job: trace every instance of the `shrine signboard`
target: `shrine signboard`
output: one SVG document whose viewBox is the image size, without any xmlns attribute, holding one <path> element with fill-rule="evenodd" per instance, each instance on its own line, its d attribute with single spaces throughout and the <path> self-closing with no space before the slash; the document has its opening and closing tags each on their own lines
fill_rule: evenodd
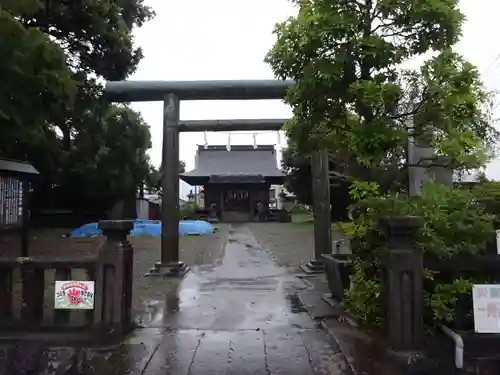
<svg viewBox="0 0 500 375">
<path fill-rule="evenodd" d="M 500 230 L 496 230 L 496 242 L 497 254 L 499 254 L 500 256 Z"/>
<path fill-rule="evenodd" d="M 10 176 L 0 176 L 0 227 L 21 226 L 23 221 L 23 182 L 18 178 Z"/>
<path fill-rule="evenodd" d="M 500 333 L 500 284 L 481 284 L 473 286 L 473 307 L 475 332 L 480 333 Z"/>
<path fill-rule="evenodd" d="M 40 174 L 33 165 L 27 162 L 16 160 L 0 158 L 0 236 L 13 237 L 20 236 L 21 242 L 20 257 L 28 257 L 29 237 L 29 217 L 30 219 L 29 205 L 30 183 Z"/>
</svg>

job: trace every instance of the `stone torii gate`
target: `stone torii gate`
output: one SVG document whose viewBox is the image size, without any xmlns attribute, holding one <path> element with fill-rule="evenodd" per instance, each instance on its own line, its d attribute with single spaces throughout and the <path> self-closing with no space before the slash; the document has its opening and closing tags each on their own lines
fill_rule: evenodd
<svg viewBox="0 0 500 375">
<path fill-rule="evenodd" d="M 105 92 L 109 100 L 117 102 L 163 101 L 163 133 L 162 156 L 163 175 L 162 184 L 162 218 L 161 259 L 151 271 L 150 275 L 171 276 L 183 276 L 189 268 L 179 258 L 179 240 L 178 236 L 179 220 L 179 136 L 180 132 L 270 130 L 280 130 L 286 120 L 281 119 L 180 121 L 179 109 L 181 100 L 252 100 L 283 99 L 289 87 L 293 85 L 294 81 L 262 80 L 249 80 L 245 81 L 123 81 L 107 82 Z M 321 254 L 331 253 L 331 233 L 328 156 L 326 151 L 321 151 L 312 156 L 314 209 L 314 227 L 315 249 L 314 257 L 304 268 L 312 272 L 321 272 L 323 267 Z"/>
</svg>

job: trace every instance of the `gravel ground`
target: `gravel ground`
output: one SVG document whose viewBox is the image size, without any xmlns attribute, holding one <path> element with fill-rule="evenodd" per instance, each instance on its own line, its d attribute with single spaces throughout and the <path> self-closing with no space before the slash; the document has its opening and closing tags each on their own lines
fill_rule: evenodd
<svg viewBox="0 0 500 375">
<path fill-rule="evenodd" d="M 251 223 L 249 226 L 258 241 L 271 255 L 280 266 L 291 267 L 296 267 L 306 263 L 314 257 L 314 227 L 312 223 L 295 223 Z M 336 241 L 344 237 L 339 231 L 332 230 L 332 241 Z"/>
</svg>

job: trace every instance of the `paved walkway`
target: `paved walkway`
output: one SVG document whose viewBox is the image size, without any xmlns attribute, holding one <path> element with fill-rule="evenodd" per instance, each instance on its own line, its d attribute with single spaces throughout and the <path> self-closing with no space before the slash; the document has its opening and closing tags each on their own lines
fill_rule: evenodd
<svg viewBox="0 0 500 375">
<path fill-rule="evenodd" d="M 150 314 L 142 319 L 143 329 L 139 329 L 118 351 L 103 358 L 103 354 L 95 353 L 87 354 L 86 369 L 80 369 L 85 373 L 112 374 L 227 375 L 231 374 L 274 375 L 311 375 L 315 374 L 334 375 L 348 374 L 346 363 L 336 347 L 331 343 L 326 335 L 297 303 L 297 292 L 306 290 L 309 286 L 274 263 L 258 243 L 246 225 L 231 226 L 220 264 L 193 269 L 180 284 L 178 292 L 167 296 L 166 301 L 152 301 Z"/>
<path fill-rule="evenodd" d="M 298 294 L 307 294 L 312 285 L 290 273 L 290 268 L 278 266 L 257 241 L 247 225 L 233 225 L 229 229 L 224 248 L 214 265 L 195 267 L 182 281 L 149 278 L 156 284 L 158 293 L 147 294 L 147 312 L 138 316 L 140 327 L 118 348 L 105 350 L 65 348 L 19 348 L 11 355 L 0 355 L 0 375 L 28 374 L 61 375 L 215 375 L 350 375 L 347 363 L 336 346 L 299 303 Z"/>
</svg>

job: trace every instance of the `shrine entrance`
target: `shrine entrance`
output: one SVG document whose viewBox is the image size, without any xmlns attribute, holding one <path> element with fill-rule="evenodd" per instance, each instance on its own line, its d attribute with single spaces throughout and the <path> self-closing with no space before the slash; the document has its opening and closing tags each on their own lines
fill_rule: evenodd
<svg viewBox="0 0 500 375">
<path fill-rule="evenodd" d="M 277 166 L 277 152 L 273 144 L 265 145 L 233 145 L 229 147 L 218 145 L 199 145 L 195 157 L 195 166 L 193 170 L 180 174 L 180 178 L 191 186 L 200 186 L 203 196 L 204 207 L 199 207 L 203 209 L 216 208 L 218 218 L 223 221 L 249 222 L 257 219 L 257 206 L 259 202 L 267 213 L 269 207 L 271 185 L 284 185 L 285 175 Z"/>
<path fill-rule="evenodd" d="M 249 193 L 248 189 L 242 189 L 244 187 L 238 187 L 241 189 L 236 190 L 231 189 L 227 189 L 223 190 L 223 209 L 229 211 L 235 211 L 246 212 L 250 211 L 250 204 Z"/>
<path fill-rule="evenodd" d="M 162 202 L 162 227 L 161 260 L 155 266 L 153 274 L 161 276 L 183 276 L 188 268 L 179 258 L 179 132 L 232 131 L 259 131 L 280 130 L 286 120 L 279 119 L 180 121 L 179 109 L 181 100 L 268 100 L 273 99 L 282 100 L 290 87 L 294 85 L 294 81 L 262 80 L 253 81 L 187 81 L 183 82 L 129 81 L 107 82 L 105 92 L 109 100 L 117 102 L 152 101 L 163 101 Z M 319 150 L 312 155 L 315 229 L 315 247 L 314 258 L 304 266 L 312 272 L 323 272 L 322 254 L 331 252 L 331 235 L 328 156 L 327 150 Z M 235 188 L 220 197 L 228 199 L 229 208 L 236 209 L 251 208 L 253 203 L 251 199 L 252 194 L 229 193 L 244 190 Z M 215 174 L 208 170 L 208 174 L 192 176 L 202 182 L 190 185 L 204 185 L 203 181 L 213 184 L 220 181 L 221 174 Z M 245 178 L 264 178 L 264 182 L 269 183 L 260 171 L 245 174 Z M 269 189 L 265 193 L 269 200 Z"/>
</svg>

